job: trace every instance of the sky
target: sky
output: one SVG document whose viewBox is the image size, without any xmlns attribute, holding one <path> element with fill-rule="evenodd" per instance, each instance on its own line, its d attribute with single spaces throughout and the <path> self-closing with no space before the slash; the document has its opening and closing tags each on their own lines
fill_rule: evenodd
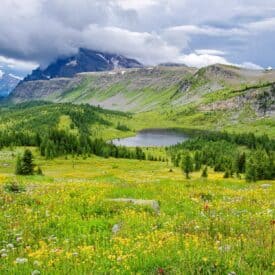
<svg viewBox="0 0 275 275">
<path fill-rule="evenodd" d="M 231 0 L 227 1 L 215 0 L 1 0 L 0 13 L 0 71 L 7 71 L 22 76 L 38 66 L 45 67 L 59 57 L 74 55 L 80 47 L 107 52 L 122 54 L 128 57 L 135 58 L 147 65 L 153 65 L 166 62 L 172 62 L 183 63 L 189 66 L 201 67 L 216 63 L 231 64 L 256 69 L 271 66 L 275 67 L 274 49 L 275 41 L 275 0 Z"/>
</svg>

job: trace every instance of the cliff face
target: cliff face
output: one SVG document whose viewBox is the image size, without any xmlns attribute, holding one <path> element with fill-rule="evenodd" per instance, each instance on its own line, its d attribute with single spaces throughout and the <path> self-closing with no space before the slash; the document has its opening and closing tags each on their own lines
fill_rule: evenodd
<svg viewBox="0 0 275 275">
<path fill-rule="evenodd" d="M 43 99 L 50 97 L 54 98 L 55 94 L 59 94 L 67 90 L 72 89 L 78 86 L 81 82 L 81 78 L 77 77 L 73 78 L 59 78 L 48 80 L 26 81 L 21 82 L 14 90 L 10 96 L 13 102 L 18 102 L 34 100 Z"/>
</svg>

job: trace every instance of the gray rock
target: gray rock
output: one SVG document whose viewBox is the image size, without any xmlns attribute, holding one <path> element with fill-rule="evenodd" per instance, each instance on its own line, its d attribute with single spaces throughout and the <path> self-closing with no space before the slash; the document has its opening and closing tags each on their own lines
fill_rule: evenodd
<svg viewBox="0 0 275 275">
<path fill-rule="evenodd" d="M 263 184 L 260 186 L 264 189 L 266 189 L 272 187 L 272 185 L 270 184 Z"/>
<path fill-rule="evenodd" d="M 141 199 L 123 198 L 118 198 L 116 199 L 110 199 L 107 201 L 115 202 L 130 203 L 136 205 L 144 206 L 148 206 L 152 208 L 158 215 L 160 211 L 160 207 L 158 201 L 154 200 L 145 200 Z"/>
<path fill-rule="evenodd" d="M 120 229 L 121 231 L 122 223 L 117 223 L 119 224 L 115 224 L 112 228 L 112 232 L 115 236 L 118 232 L 119 234 Z"/>
</svg>

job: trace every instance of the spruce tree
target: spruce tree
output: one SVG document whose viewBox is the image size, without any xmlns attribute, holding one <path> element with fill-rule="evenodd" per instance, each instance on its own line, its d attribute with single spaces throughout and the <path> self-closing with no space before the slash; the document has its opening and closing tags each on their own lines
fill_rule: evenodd
<svg viewBox="0 0 275 275">
<path fill-rule="evenodd" d="M 189 153 L 187 154 L 183 157 L 182 164 L 182 169 L 184 172 L 186 176 L 186 179 L 189 179 L 190 178 L 189 173 L 193 171 L 193 164 L 192 159 Z"/>
<path fill-rule="evenodd" d="M 206 165 L 202 172 L 201 177 L 206 178 L 208 177 L 208 170 Z"/>
<path fill-rule="evenodd" d="M 246 164 L 246 174 L 245 174 L 247 182 L 248 181 L 257 181 L 257 176 L 256 165 L 254 160 L 252 156 L 250 156 L 250 157 Z"/>
<path fill-rule="evenodd" d="M 17 158 L 15 172 L 16 175 L 22 175 L 22 161 L 21 156 L 18 155 Z"/>
<path fill-rule="evenodd" d="M 200 151 L 196 151 L 194 155 L 195 169 L 195 171 L 199 171 L 201 168 L 201 156 L 199 152 Z"/>
<path fill-rule="evenodd" d="M 33 156 L 31 151 L 28 149 L 26 149 L 21 160 L 21 175 L 32 175 L 34 172 Z"/>
</svg>

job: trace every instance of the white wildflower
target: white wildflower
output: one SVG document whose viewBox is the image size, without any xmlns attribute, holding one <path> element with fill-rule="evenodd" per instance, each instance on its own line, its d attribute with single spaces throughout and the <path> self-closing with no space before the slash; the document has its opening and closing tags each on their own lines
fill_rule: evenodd
<svg viewBox="0 0 275 275">
<path fill-rule="evenodd" d="M 14 261 L 18 264 L 23 264 L 28 262 L 28 259 L 24 258 L 16 258 L 16 261 Z"/>
<path fill-rule="evenodd" d="M 14 248 L 14 245 L 12 243 L 8 243 L 10 244 L 7 244 L 7 248 L 12 249 Z"/>
</svg>

